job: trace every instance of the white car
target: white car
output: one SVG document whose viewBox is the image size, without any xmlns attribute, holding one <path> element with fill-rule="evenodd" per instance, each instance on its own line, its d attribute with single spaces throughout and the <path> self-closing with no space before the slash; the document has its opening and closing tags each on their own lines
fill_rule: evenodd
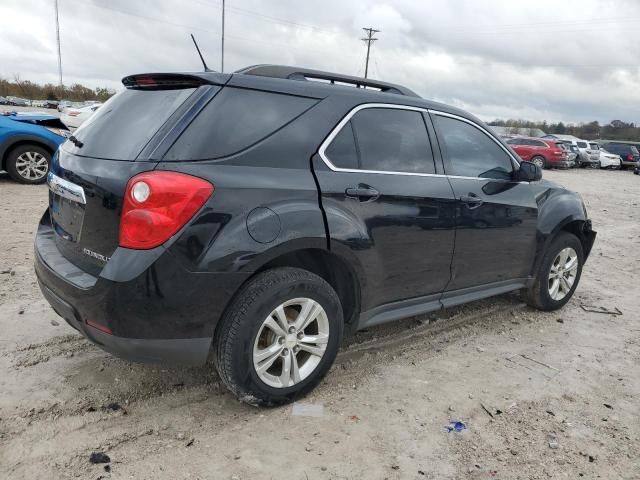
<svg viewBox="0 0 640 480">
<path fill-rule="evenodd" d="M 95 113 L 95 111 L 103 104 L 92 104 L 94 105 L 89 105 L 78 108 L 68 108 L 64 110 L 61 116 L 61 120 L 67 127 L 76 128 L 78 127 Z"/>
<path fill-rule="evenodd" d="M 621 169 L 622 164 L 622 160 L 620 156 L 609 152 L 601 147 L 599 148 L 600 154 L 600 164 L 601 168 Z"/>
</svg>

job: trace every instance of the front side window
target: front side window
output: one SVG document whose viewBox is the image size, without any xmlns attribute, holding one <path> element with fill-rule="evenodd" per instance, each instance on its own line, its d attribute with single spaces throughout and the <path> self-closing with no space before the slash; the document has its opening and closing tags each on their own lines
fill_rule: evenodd
<svg viewBox="0 0 640 480">
<path fill-rule="evenodd" d="M 491 138 L 479 129 L 472 125 L 463 121 L 435 114 L 434 118 L 441 144 L 444 144 L 448 161 L 447 174 L 452 175 L 510 180 L 512 175 L 513 167 L 510 156 Z"/>
<path fill-rule="evenodd" d="M 374 171 L 408 173 L 435 173 L 435 164 L 427 129 L 421 113 L 417 111 L 388 108 L 367 108 L 357 112 L 341 130 L 326 150 L 326 154 L 331 163 L 340 168 L 358 169 Z"/>
</svg>

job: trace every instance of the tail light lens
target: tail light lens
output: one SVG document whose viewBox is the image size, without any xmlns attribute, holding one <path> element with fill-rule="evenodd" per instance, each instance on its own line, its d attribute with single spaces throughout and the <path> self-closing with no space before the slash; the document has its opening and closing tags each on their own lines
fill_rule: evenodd
<svg viewBox="0 0 640 480">
<path fill-rule="evenodd" d="M 626 160 L 629 161 L 634 161 L 634 159 L 633 154 L 629 153 L 628 155 L 627 153 Z"/>
<path fill-rule="evenodd" d="M 176 172 L 154 171 L 140 174 L 131 178 L 127 184 L 120 223 L 119 245 L 123 247 L 135 249 L 150 249 L 158 246 L 165 242 L 185 225 L 205 203 L 211 197 L 215 187 L 210 183 L 200 178 Z"/>
</svg>

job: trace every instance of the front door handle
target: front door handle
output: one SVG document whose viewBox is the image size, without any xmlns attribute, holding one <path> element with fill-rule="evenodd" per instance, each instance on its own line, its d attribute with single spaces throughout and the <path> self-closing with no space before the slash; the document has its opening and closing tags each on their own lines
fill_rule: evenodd
<svg viewBox="0 0 640 480">
<path fill-rule="evenodd" d="M 357 199 L 362 202 L 372 201 L 378 198 L 381 194 L 376 189 L 369 186 L 360 185 L 357 187 L 347 187 L 344 194 L 348 197 Z"/>
<path fill-rule="evenodd" d="M 466 204 L 466 205 L 469 209 L 473 209 L 477 208 L 483 204 L 483 201 L 480 197 L 475 194 L 471 193 L 467 194 L 469 195 L 464 195 L 460 197 L 460 201 Z"/>
</svg>

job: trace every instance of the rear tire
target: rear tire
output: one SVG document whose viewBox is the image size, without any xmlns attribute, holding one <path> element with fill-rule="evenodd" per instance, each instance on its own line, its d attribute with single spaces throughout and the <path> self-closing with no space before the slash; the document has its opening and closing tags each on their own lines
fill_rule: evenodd
<svg viewBox="0 0 640 480">
<path fill-rule="evenodd" d="M 538 167 L 542 169 L 546 168 L 546 161 L 544 157 L 540 156 L 534 156 L 531 160 L 531 162 L 538 166 Z"/>
<path fill-rule="evenodd" d="M 337 354 L 343 331 L 343 315 L 339 297 L 330 285 L 317 275 L 301 269 L 285 267 L 268 270 L 255 276 L 238 293 L 225 313 L 217 329 L 214 341 L 214 362 L 222 380 L 232 393 L 242 401 L 253 405 L 274 406 L 290 402 L 303 396 L 317 386 L 329 370 Z M 300 328 L 304 323 L 304 318 L 311 319 L 307 326 Z"/>
<path fill-rule="evenodd" d="M 48 151 L 41 147 L 33 144 L 27 144 L 18 146 L 9 152 L 6 162 L 6 168 L 9 174 L 15 181 L 25 184 L 39 184 L 45 181 L 50 168 L 51 159 L 51 155 Z"/>
<path fill-rule="evenodd" d="M 529 305 L 544 311 L 556 310 L 562 307 L 569 301 L 578 285 L 581 275 L 584 259 L 582 244 L 575 235 L 562 231 L 550 244 L 541 262 L 533 284 L 530 288 L 523 290 L 523 299 Z M 575 258 L 575 265 L 571 263 L 571 258 Z"/>
</svg>

